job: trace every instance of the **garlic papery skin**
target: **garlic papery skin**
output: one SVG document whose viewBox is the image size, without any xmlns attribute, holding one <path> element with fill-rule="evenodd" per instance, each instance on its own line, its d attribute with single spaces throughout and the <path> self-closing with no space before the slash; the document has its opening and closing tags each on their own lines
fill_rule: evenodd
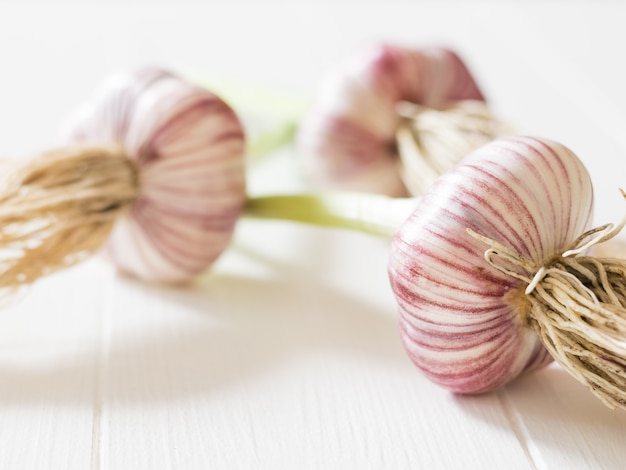
<svg viewBox="0 0 626 470">
<path fill-rule="evenodd" d="M 485 244 L 468 235 L 467 229 L 495 240 L 538 266 L 548 265 L 574 244 L 579 236 L 588 230 L 592 217 L 593 192 L 589 175 L 581 161 L 567 148 L 551 140 L 528 137 L 513 137 L 494 141 L 473 152 L 462 163 L 436 181 L 425 194 L 416 210 L 400 228 L 393 241 L 389 265 L 390 282 L 399 306 L 402 341 L 411 359 L 431 380 L 456 392 L 477 393 L 492 390 L 512 380 L 523 372 L 547 365 L 552 359 L 533 330 L 524 293 L 528 283 L 489 265 L 485 259 Z M 503 265 L 511 271 L 532 278 L 535 274 L 504 260 Z"/>
<path fill-rule="evenodd" d="M 313 104 L 302 120 L 296 137 L 303 170 L 312 182 L 328 188 L 372 192 L 402 197 L 408 194 L 402 177 L 397 154 L 396 133 L 403 120 L 397 109 L 398 102 L 407 102 L 430 108 L 441 109 L 461 100 L 484 100 L 483 95 L 464 63 L 454 51 L 442 48 L 411 49 L 392 45 L 379 45 L 364 50 L 329 73 L 322 82 Z"/>
<path fill-rule="evenodd" d="M 246 198 L 244 153 L 245 139 L 242 125 L 235 113 L 224 101 L 210 91 L 194 85 L 169 72 L 152 67 L 129 73 L 115 75 L 103 84 L 96 93 L 65 125 L 63 144 L 97 147 L 116 147 L 137 166 L 140 188 L 138 197 L 129 209 L 116 223 L 104 249 L 108 258 L 122 271 L 143 279 L 172 283 L 185 282 L 211 265 L 228 245 Z"/>
</svg>

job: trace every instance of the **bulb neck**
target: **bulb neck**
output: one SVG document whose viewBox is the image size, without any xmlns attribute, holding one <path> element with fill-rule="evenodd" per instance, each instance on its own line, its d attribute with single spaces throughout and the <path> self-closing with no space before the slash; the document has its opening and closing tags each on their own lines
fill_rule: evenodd
<svg viewBox="0 0 626 470">
<path fill-rule="evenodd" d="M 526 285 L 523 298 L 520 289 L 510 291 L 509 299 L 520 315 L 524 324 L 530 326 L 536 333 L 548 352 L 561 366 L 592 391 L 598 398 L 610 408 L 626 409 L 626 343 L 626 291 L 624 287 L 624 275 L 626 271 L 626 262 L 617 258 L 596 258 L 582 255 L 591 247 L 613 238 L 626 224 L 626 218 L 616 226 L 609 224 L 587 231 L 575 240 L 567 250 L 540 265 L 493 240 L 468 229 L 470 236 L 490 246 L 483 256 L 489 265 L 503 273 L 520 280 Z"/>
</svg>

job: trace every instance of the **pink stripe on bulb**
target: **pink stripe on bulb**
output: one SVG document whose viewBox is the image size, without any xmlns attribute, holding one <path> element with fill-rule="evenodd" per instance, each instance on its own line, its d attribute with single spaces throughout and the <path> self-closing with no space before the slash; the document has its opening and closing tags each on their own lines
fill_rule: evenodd
<svg viewBox="0 0 626 470">
<path fill-rule="evenodd" d="M 580 160 L 567 148 L 555 142 L 529 137 L 514 137 L 495 141 L 475 151 L 453 170 L 440 178 L 429 190 L 414 213 L 401 227 L 394 239 L 389 265 L 389 279 L 398 304 L 403 342 L 411 359 L 430 379 L 456 392 L 475 393 L 491 390 L 512 380 L 524 371 L 543 366 L 552 360 L 535 334 L 524 325 L 516 304 L 506 302 L 507 293 L 522 287 L 522 282 L 491 267 L 484 259 L 485 246 L 465 233 L 469 228 L 510 248 L 539 265 L 545 260 L 564 251 L 579 235 L 588 230 L 592 215 L 593 192 L 589 175 Z"/>
<path fill-rule="evenodd" d="M 128 215 L 116 224 L 104 250 L 118 268 L 139 277 L 166 282 L 184 282 L 210 266 L 229 243 L 246 198 L 244 157 L 245 141 L 243 127 L 233 110 L 218 97 L 209 91 L 193 85 L 168 72 L 157 69 L 145 69 L 132 73 L 114 76 L 97 91 L 94 97 L 79 110 L 68 125 L 65 142 L 99 146 L 113 146 L 121 144 L 126 156 L 140 164 L 141 195 Z"/>
</svg>

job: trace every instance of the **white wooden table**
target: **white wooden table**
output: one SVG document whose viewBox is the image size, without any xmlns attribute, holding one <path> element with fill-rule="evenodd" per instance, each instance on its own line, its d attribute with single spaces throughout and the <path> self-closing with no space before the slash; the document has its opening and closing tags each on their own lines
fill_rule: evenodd
<svg viewBox="0 0 626 470">
<path fill-rule="evenodd" d="M 626 469 L 626 413 L 610 411 L 556 366 L 525 377 L 495 393 L 471 397 L 455 396 L 425 380 L 410 362 L 400 344 L 395 309 L 386 274 L 388 243 L 364 235 L 274 222 L 241 221 L 233 245 L 212 270 L 186 289 L 164 288 L 119 277 L 99 258 L 36 283 L 21 300 L 0 311 L 0 469 L 543 469 Z M 588 166 L 596 186 L 598 223 L 617 221 L 625 210 L 616 189 L 626 185 L 626 6 L 617 2 L 403 2 L 382 0 L 365 2 L 109 2 L 0 3 L 0 154 L 22 158 L 53 144 L 58 122 L 110 72 L 139 64 L 158 64 L 182 71 L 201 71 L 309 97 L 326 69 L 364 43 L 377 40 L 450 45 L 466 58 L 496 110 L 523 132 L 551 137 L 571 147 Z M 250 192 L 297 188 L 292 155 L 285 151 L 257 165 L 250 176 Z"/>
</svg>

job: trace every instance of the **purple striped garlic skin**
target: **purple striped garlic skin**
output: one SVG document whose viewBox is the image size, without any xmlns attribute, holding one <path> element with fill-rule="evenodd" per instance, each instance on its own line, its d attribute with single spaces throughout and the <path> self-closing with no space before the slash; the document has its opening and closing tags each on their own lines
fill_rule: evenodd
<svg viewBox="0 0 626 470">
<path fill-rule="evenodd" d="M 314 181 L 330 188 L 359 190 L 403 197 L 407 192 L 401 178 L 394 135 L 402 120 L 397 110 L 398 103 L 404 101 L 439 109 L 460 100 L 485 100 L 482 93 L 465 65 L 456 53 L 448 49 L 434 47 L 415 50 L 391 45 L 378 45 L 363 51 L 328 74 L 321 85 L 313 106 L 303 119 L 297 133 L 297 144 L 301 155 L 304 172 Z"/>
<path fill-rule="evenodd" d="M 126 156 L 137 163 L 141 188 L 139 197 L 127 215 L 118 220 L 104 249 L 106 255 L 120 270 L 143 279 L 172 283 L 184 282 L 210 266 L 228 245 L 246 198 L 244 157 L 245 139 L 242 124 L 232 109 L 216 95 L 163 70 L 148 68 L 131 73 L 116 75 L 103 84 L 91 101 L 85 104 L 67 124 L 65 143 L 121 147 Z"/>
<path fill-rule="evenodd" d="M 526 286 L 523 282 L 492 267 L 483 259 L 486 246 L 466 233 L 467 228 L 496 241 L 538 264 L 566 250 L 576 238 L 589 229 L 592 217 L 593 192 L 589 175 L 580 160 L 567 148 L 553 141 L 529 137 L 514 137 L 496 140 L 475 151 L 451 172 L 439 178 L 426 194 L 415 211 L 400 228 L 393 241 L 389 267 L 390 282 L 399 306 L 402 341 L 411 359 L 432 381 L 459 393 L 477 393 L 492 390 L 510 381 L 523 372 L 542 367 L 552 360 L 533 331 L 525 325 L 519 307 L 512 294 Z"/>
</svg>

